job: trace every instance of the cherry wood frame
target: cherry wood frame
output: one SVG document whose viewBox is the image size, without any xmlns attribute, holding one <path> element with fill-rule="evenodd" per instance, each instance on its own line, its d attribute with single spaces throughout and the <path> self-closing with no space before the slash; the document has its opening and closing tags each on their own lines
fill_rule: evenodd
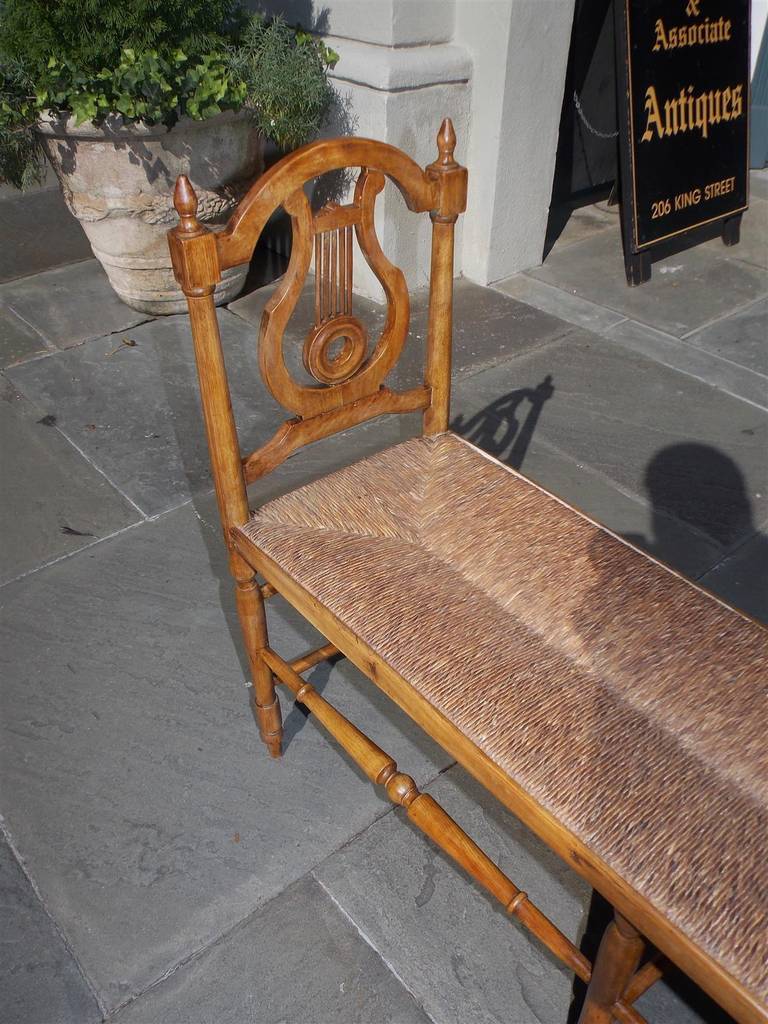
<svg viewBox="0 0 768 1024">
<path fill-rule="evenodd" d="M 450 394 L 454 224 L 466 207 L 467 173 L 454 159 L 455 133 L 447 118 L 437 133 L 438 158 L 424 169 L 396 148 L 373 140 L 346 138 L 314 142 L 283 158 L 253 185 L 222 232 L 214 232 L 197 222 L 197 197 L 185 176 L 178 178 L 174 200 L 181 222 L 168 234 L 175 275 L 187 298 L 215 488 L 253 684 L 253 700 L 261 737 L 274 758 L 281 755 L 282 720 L 274 683 L 279 682 L 331 733 L 373 783 L 382 785 L 392 801 L 404 808 L 409 818 L 588 985 L 579 1024 L 642 1024 L 644 1019 L 632 1005 L 661 975 L 657 951 L 639 968 L 646 941 L 686 972 L 742 1024 L 768 1024 L 768 1013 L 750 994 L 487 757 L 342 622 L 237 531 L 250 517 L 246 488 L 303 445 L 382 414 L 421 411 L 425 436 L 448 430 Z M 300 674 L 315 664 L 341 654 L 349 659 L 525 824 L 614 906 L 616 913 L 603 938 L 594 966 L 428 795 L 420 793 L 411 777 L 399 771 L 394 760 L 329 704 Z M 268 389 L 294 415 L 258 450 L 242 455 L 234 421 L 213 293 L 224 269 L 248 261 L 270 216 L 280 206 L 292 217 L 293 243 L 289 267 L 264 311 L 259 338 L 259 365 Z M 411 212 L 430 214 L 432 235 L 428 338 L 423 385 L 399 392 L 383 383 L 400 353 L 408 332 L 409 302 L 403 274 L 386 259 L 376 237 L 372 211 L 387 178 L 398 188 Z M 290 663 L 269 647 L 264 602 L 278 591 L 328 639 L 329 643 Z M 363 324 L 353 314 L 352 267 L 353 237 L 381 283 L 388 302 L 383 332 L 371 351 Z M 283 333 L 315 259 L 315 320 L 304 345 L 304 365 L 320 386 L 303 385 L 290 375 L 282 354 Z M 312 211 L 304 185 L 323 173 L 359 167 L 353 202 Z"/>
</svg>

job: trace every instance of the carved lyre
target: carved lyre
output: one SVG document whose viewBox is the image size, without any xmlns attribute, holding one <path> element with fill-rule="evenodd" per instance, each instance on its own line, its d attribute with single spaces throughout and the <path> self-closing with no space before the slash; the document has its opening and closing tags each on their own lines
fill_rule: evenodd
<svg viewBox="0 0 768 1024">
<path fill-rule="evenodd" d="M 231 481 L 238 493 L 237 510 L 221 505 L 225 524 L 237 522 L 246 503 L 240 489 L 280 463 L 298 447 L 381 414 L 423 411 L 425 433 L 447 430 L 448 420 L 454 223 L 466 204 L 466 171 L 454 161 L 455 133 L 448 119 L 438 133 L 438 159 L 423 170 L 406 154 L 387 144 L 356 138 L 317 141 L 283 158 L 252 186 L 223 232 L 214 233 L 197 223 L 195 194 L 184 176 L 177 183 L 176 206 L 182 221 L 169 235 L 175 274 L 188 299 L 199 366 L 216 361 L 213 387 L 224 420 L 205 409 L 209 431 L 225 423 L 229 449 L 237 443 L 213 302 L 213 290 L 224 269 L 246 262 L 272 213 L 281 206 L 292 220 L 292 248 L 288 269 L 264 308 L 259 337 L 259 365 L 264 382 L 275 399 L 293 415 L 263 447 L 241 457 L 240 480 Z M 424 384 L 404 391 L 388 389 L 384 381 L 399 358 L 408 333 L 410 310 L 405 276 L 384 256 L 374 226 L 374 207 L 387 179 L 392 180 L 412 212 L 430 212 L 433 226 L 428 339 Z M 372 339 L 353 309 L 353 248 L 356 243 L 383 289 L 388 309 L 379 338 Z M 285 328 L 298 303 L 314 260 L 314 318 L 303 343 L 303 363 L 312 381 L 297 379 L 287 365 L 284 349 Z M 313 213 L 304 186 L 321 174 L 354 167 L 360 168 L 352 200 L 346 204 L 329 203 Z"/>
<path fill-rule="evenodd" d="M 375 392 L 398 359 L 409 330 L 409 298 L 404 275 L 383 254 L 374 229 L 374 202 L 386 183 L 382 172 L 363 168 L 360 172 L 351 204 L 328 203 L 314 214 L 302 187 L 295 190 L 283 204 L 292 221 L 292 253 L 287 271 L 264 310 L 260 341 L 260 365 L 266 384 L 281 404 L 302 416 L 317 414 Z M 381 335 L 370 351 L 366 326 L 353 312 L 353 247 L 355 238 L 367 262 L 382 285 L 387 301 L 388 313 Z M 303 350 L 304 367 L 322 387 L 301 384 L 290 375 L 282 349 L 285 329 L 301 293 L 314 256 L 315 280 L 314 322 L 306 337 Z"/>
<path fill-rule="evenodd" d="M 303 352 L 305 369 L 318 381 L 325 384 L 337 384 L 347 379 L 360 369 L 367 353 L 368 339 L 365 325 L 352 313 L 353 277 L 353 227 L 360 223 L 360 208 L 354 204 L 345 206 L 329 203 L 313 217 L 315 286 L 314 325 L 307 336 Z M 333 346 L 339 339 L 344 343 L 334 353 Z"/>
</svg>

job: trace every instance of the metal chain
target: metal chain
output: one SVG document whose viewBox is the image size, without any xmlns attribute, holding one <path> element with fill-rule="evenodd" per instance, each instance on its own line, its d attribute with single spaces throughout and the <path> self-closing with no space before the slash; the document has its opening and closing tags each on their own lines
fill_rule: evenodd
<svg viewBox="0 0 768 1024">
<path fill-rule="evenodd" d="M 620 131 L 608 132 L 604 132 L 597 129 L 589 122 L 581 106 L 579 98 L 575 90 L 573 91 L 573 100 L 577 111 L 581 120 L 590 133 L 598 137 L 604 139 L 612 139 L 618 137 Z"/>
</svg>

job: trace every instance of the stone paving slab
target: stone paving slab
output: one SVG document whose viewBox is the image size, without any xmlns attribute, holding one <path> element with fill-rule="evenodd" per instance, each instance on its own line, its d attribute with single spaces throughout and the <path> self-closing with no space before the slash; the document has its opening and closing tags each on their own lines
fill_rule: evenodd
<svg viewBox="0 0 768 1024">
<path fill-rule="evenodd" d="M 650 1024 L 736 1024 L 731 1017 L 689 979 L 674 969 L 670 969 L 663 979 L 644 994 L 634 1005 Z"/>
<path fill-rule="evenodd" d="M 7 380 L 0 380 L 0 474 L 3 496 L 0 509 L 0 584 L 63 556 L 70 554 L 141 520 L 140 514 L 103 476 L 86 461 L 58 431 L 54 421 L 46 420 L 43 411 L 20 396 Z"/>
<path fill-rule="evenodd" d="M 2 909 L 2 956 L 0 960 L 0 1014 L 4 1024 L 93 1024 L 103 1018 L 98 1006 L 64 941 L 44 909 L 6 842 L 0 837 L 0 905 Z"/>
<path fill-rule="evenodd" d="M 429 1024 L 429 1017 L 313 879 L 307 877 L 282 893 L 209 950 L 112 1018 L 117 1024 L 274 1024 Z"/>
<path fill-rule="evenodd" d="M 750 199 L 757 198 L 768 199 L 768 168 L 752 169 L 750 172 Z"/>
<path fill-rule="evenodd" d="M 13 244 L 0 247 L 0 282 L 35 274 L 62 265 L 92 259 L 92 250 L 82 227 L 66 206 L 61 191 L 57 188 L 38 191 L 5 199 L 0 204 L 0 236 L 13 240 Z"/>
<path fill-rule="evenodd" d="M 493 285 L 494 288 L 523 302 L 577 326 L 601 333 L 626 319 L 623 313 L 615 311 L 524 274 L 520 273 Z"/>
<path fill-rule="evenodd" d="M 18 388 L 56 418 L 58 427 L 148 515 L 157 515 L 188 500 L 192 492 L 212 486 L 188 318 L 174 315 L 113 336 L 96 339 L 56 357 L 19 366 L 9 372 Z M 244 321 L 225 310 L 220 313 L 223 342 L 230 372 L 234 407 L 241 423 L 243 449 L 265 441 L 286 416 L 261 383 L 252 331 Z"/>
<path fill-rule="evenodd" d="M 443 1024 L 561 1024 L 569 1018 L 569 1006 L 575 990 L 584 991 L 554 957 L 415 828 L 400 811 L 379 819 L 363 834 L 316 868 L 314 875 L 407 986 L 432 1019 Z M 460 768 L 455 766 L 428 787 L 428 791 L 529 897 L 573 942 L 580 943 L 587 922 L 592 890 L 494 798 Z M 726 1016 L 691 983 L 681 986 L 660 981 L 637 1006 L 653 1024 L 724 1024 Z"/>
<path fill-rule="evenodd" d="M 563 337 L 570 332 L 570 325 L 560 319 L 513 298 L 463 279 L 455 281 L 454 294 L 453 348 L 453 368 L 454 374 L 502 363 L 512 357 Z M 420 290 L 413 298 L 411 331 L 420 339 L 426 339 L 428 295 L 427 290 Z"/>
<path fill-rule="evenodd" d="M 664 366 L 710 385 L 727 394 L 764 409 L 768 409 L 768 376 L 741 364 L 750 360 L 758 366 L 761 361 L 760 342 L 753 348 L 750 335 L 759 336 L 768 325 L 768 319 L 760 320 L 760 316 L 735 313 L 716 324 L 681 340 L 632 320 L 625 320 L 604 332 L 606 339 Z M 727 357 L 724 352 L 732 352 L 739 362 Z"/>
<path fill-rule="evenodd" d="M 712 252 L 701 247 L 689 249 L 655 263 L 651 281 L 636 288 L 628 288 L 625 277 L 620 234 L 618 230 L 614 232 L 601 232 L 586 240 L 552 252 L 543 266 L 528 272 L 528 276 L 558 287 L 564 291 L 607 307 L 628 317 L 676 336 L 680 337 L 768 293 L 768 276 L 762 269 L 737 260 L 714 256 Z"/>
<path fill-rule="evenodd" d="M 768 298 L 763 298 L 723 320 L 685 337 L 686 343 L 704 351 L 709 352 L 763 375 L 764 403 L 768 406 Z"/>
<path fill-rule="evenodd" d="M 398 812 L 383 817 L 357 839 L 315 869 L 316 877 L 395 971 L 433 1020 L 446 1024 L 497 1024 L 500 1020 L 524 1024 L 560 1024 L 567 1019 L 573 977 L 458 868 Z M 453 769 L 430 786 L 428 791 L 489 855 L 572 940 L 577 940 L 586 918 L 590 889 L 510 814 L 460 769 Z"/>
<path fill-rule="evenodd" d="M 3 589 L 0 680 L 2 684 L 3 815 L 12 838 L 104 1005 L 112 1009 L 140 992 L 182 960 L 205 947 L 384 813 L 389 805 L 314 723 L 288 702 L 283 706 L 289 742 L 283 760 L 271 760 L 260 743 L 249 707 L 240 657 L 239 635 L 220 534 L 202 525 L 189 505 Z M 331 670 L 323 664 L 310 673 L 313 683 L 425 785 L 449 760 L 391 702 L 347 666 Z M 290 658 L 316 644 L 316 633 L 290 616 L 274 598 L 269 605 L 272 644 Z"/>
<path fill-rule="evenodd" d="M 619 229 L 619 206 L 611 207 L 604 201 L 572 209 L 564 226 L 552 241 L 552 245 L 548 245 L 550 238 L 545 243 L 545 259 L 548 248 L 562 248 L 566 246 L 583 240 L 603 231 Z"/>
<path fill-rule="evenodd" d="M 5 368 L 30 357 L 48 351 L 45 341 L 30 325 L 26 323 L 8 307 L 0 304 L 0 367 Z"/>
<path fill-rule="evenodd" d="M 123 303 L 113 291 L 103 270 L 95 259 L 86 260 L 0 285 L 0 303 L 7 305 L 56 348 L 70 348 L 86 340 L 122 330 L 147 320 L 147 314 L 139 313 Z"/>
<path fill-rule="evenodd" d="M 701 582 L 727 601 L 768 625 L 768 523 L 763 523 L 761 529 L 702 577 Z"/>
<path fill-rule="evenodd" d="M 515 442 L 530 429 L 529 415 L 540 409 L 527 451 L 535 450 L 541 441 L 602 477 L 617 491 L 650 505 L 665 515 L 654 517 L 651 535 L 632 539 L 660 555 L 678 540 L 667 531 L 670 517 L 677 520 L 697 544 L 714 545 L 721 556 L 768 516 L 768 466 L 764 457 L 768 438 L 768 414 L 709 386 L 614 345 L 598 336 L 581 332 L 458 383 L 455 410 L 463 411 L 463 419 L 455 426 L 482 446 L 500 448 L 505 434 Z M 699 565 L 698 573 L 710 568 L 711 562 Z"/>
<path fill-rule="evenodd" d="M 518 274 L 494 286 L 498 289 L 536 307 L 619 343 L 665 365 L 711 384 L 733 395 L 768 408 L 768 358 L 765 339 L 768 328 L 768 299 L 759 299 L 743 308 L 681 339 L 638 322 L 590 301 L 578 297 L 524 274 Z"/>
<path fill-rule="evenodd" d="M 743 214 L 739 244 L 732 247 L 725 247 L 720 239 L 714 239 L 704 245 L 714 253 L 727 259 L 741 261 L 768 271 L 768 197 L 762 198 L 751 195 L 749 209 Z"/>
</svg>

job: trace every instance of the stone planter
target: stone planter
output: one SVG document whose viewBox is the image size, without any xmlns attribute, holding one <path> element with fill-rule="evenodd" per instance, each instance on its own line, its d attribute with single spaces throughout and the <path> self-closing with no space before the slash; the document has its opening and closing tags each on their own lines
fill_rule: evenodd
<svg viewBox="0 0 768 1024">
<path fill-rule="evenodd" d="M 186 302 L 173 277 L 165 232 L 177 221 L 171 198 L 178 173 L 188 175 L 200 199 L 198 219 L 209 224 L 222 226 L 249 185 L 261 172 L 263 164 L 263 139 L 254 131 L 247 112 L 225 112 L 202 122 L 184 118 L 170 129 L 162 125 L 126 124 L 117 116 L 100 127 L 88 122 L 77 125 L 48 116 L 41 117 L 38 128 L 48 157 L 59 180 L 69 209 L 83 226 L 96 258 L 100 261 L 118 297 L 134 309 L 154 315 L 186 312 Z M 219 304 L 232 300 L 243 287 L 248 265 L 226 270 L 214 296 Z"/>
</svg>

